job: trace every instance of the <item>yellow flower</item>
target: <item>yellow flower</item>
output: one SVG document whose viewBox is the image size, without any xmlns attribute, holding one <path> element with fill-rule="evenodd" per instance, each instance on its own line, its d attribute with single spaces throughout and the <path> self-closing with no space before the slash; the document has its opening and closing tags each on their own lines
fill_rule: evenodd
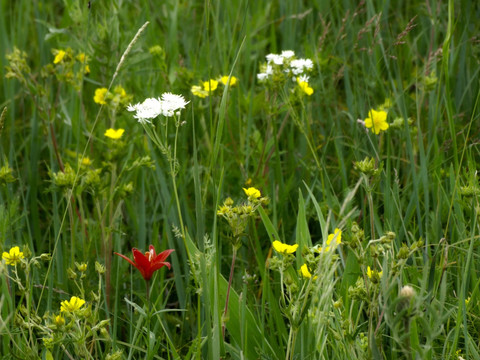
<svg viewBox="0 0 480 360">
<path fill-rule="evenodd" d="M 76 263 L 76 268 L 77 266 L 78 271 L 83 272 L 85 272 L 87 269 L 87 263 L 83 263 L 79 264 Z"/>
<path fill-rule="evenodd" d="M 65 319 L 61 315 L 57 315 L 55 318 L 55 322 L 54 320 L 56 326 L 59 327 L 63 326 L 65 323 Z"/>
<path fill-rule="evenodd" d="M 253 187 L 249 187 L 248 189 L 244 188 L 243 189 L 245 193 L 249 198 L 250 199 L 257 199 L 261 196 L 261 192 L 257 189 Z"/>
<path fill-rule="evenodd" d="M 120 95 L 121 98 L 123 98 L 127 96 L 125 89 L 121 86 L 116 86 L 114 89 L 114 93 Z"/>
<path fill-rule="evenodd" d="M 95 90 L 94 101 L 94 102 L 98 104 L 105 105 L 106 103 L 105 99 L 107 94 L 108 90 L 107 88 L 99 88 Z"/>
<path fill-rule="evenodd" d="M 217 88 L 218 84 L 218 81 L 213 79 L 208 80 L 210 81 L 203 82 L 203 86 L 205 91 L 209 92 L 213 92 Z"/>
<path fill-rule="evenodd" d="M 471 299 L 470 295 L 469 297 L 465 299 L 465 304 L 467 307 Z"/>
<path fill-rule="evenodd" d="M 368 115 L 369 117 L 365 119 L 365 125 L 367 128 L 371 128 L 373 133 L 378 134 L 382 131 L 388 130 L 389 126 L 390 125 L 386 122 L 387 116 L 387 112 L 382 110 L 378 111 L 371 109 Z"/>
<path fill-rule="evenodd" d="M 193 94 L 195 96 L 203 98 L 207 97 L 209 95 L 208 91 L 205 90 L 200 86 L 195 85 L 191 87 L 191 91 Z"/>
<path fill-rule="evenodd" d="M 88 64 L 86 66 L 85 64 L 85 69 L 84 70 L 85 74 L 89 74 L 90 72 L 90 68 Z"/>
<path fill-rule="evenodd" d="M 73 312 L 78 310 L 85 304 L 85 300 L 82 299 L 75 296 L 74 296 L 72 297 L 71 297 L 70 301 L 64 300 L 66 301 L 61 302 L 61 312 Z"/>
<path fill-rule="evenodd" d="M 2 257 L 6 262 L 7 265 L 15 266 L 18 263 L 24 258 L 24 253 L 20 251 L 19 247 L 15 246 L 8 251 L 10 252 L 3 252 Z"/>
<path fill-rule="evenodd" d="M 235 76 L 231 76 L 229 86 L 235 86 L 238 80 Z M 222 76 L 220 80 L 224 85 L 227 85 L 228 79 L 230 77 L 226 76 Z"/>
<path fill-rule="evenodd" d="M 379 271 L 373 270 L 372 271 L 369 265 L 367 268 L 367 276 L 371 279 L 378 280 L 382 277 L 383 273 L 383 271 L 377 272 Z"/>
<path fill-rule="evenodd" d="M 309 270 L 306 264 L 303 264 L 300 269 L 301 273 L 304 278 L 309 279 L 313 276 L 312 275 Z M 314 280 L 318 278 L 318 276 L 314 276 Z"/>
<path fill-rule="evenodd" d="M 88 157 L 83 157 L 81 161 L 81 165 L 87 166 L 91 165 L 92 162 L 90 158 Z"/>
<path fill-rule="evenodd" d="M 297 80 L 298 84 L 303 92 L 309 96 L 311 96 L 312 95 L 314 91 L 312 87 L 309 86 L 308 82 L 302 81 Z"/>
<path fill-rule="evenodd" d="M 342 232 L 340 229 L 336 228 L 335 229 L 333 234 L 329 234 L 327 240 L 327 245 L 330 245 L 334 239 L 336 245 L 341 244 L 341 238 Z"/>
<path fill-rule="evenodd" d="M 67 53 L 63 50 L 58 50 L 58 51 L 54 59 L 53 63 L 56 64 L 61 63 L 64 58 L 66 54 Z"/>
<path fill-rule="evenodd" d="M 326 243 L 327 245 L 324 250 L 322 247 L 318 248 L 318 252 L 322 253 L 323 252 L 329 252 L 332 246 L 335 248 L 337 245 L 341 244 L 341 238 L 342 232 L 339 228 L 335 228 L 334 233 L 328 235 Z M 331 246 L 331 244 L 333 240 L 335 240 L 333 244 Z"/>
<path fill-rule="evenodd" d="M 107 137 L 116 140 L 121 138 L 125 130 L 121 128 L 116 130 L 112 128 L 108 128 L 104 134 Z"/>
<path fill-rule="evenodd" d="M 273 245 L 273 248 L 278 252 L 284 254 L 291 254 L 295 252 L 298 247 L 298 244 L 291 245 L 285 244 L 277 240 L 275 240 L 272 245 Z"/>
</svg>

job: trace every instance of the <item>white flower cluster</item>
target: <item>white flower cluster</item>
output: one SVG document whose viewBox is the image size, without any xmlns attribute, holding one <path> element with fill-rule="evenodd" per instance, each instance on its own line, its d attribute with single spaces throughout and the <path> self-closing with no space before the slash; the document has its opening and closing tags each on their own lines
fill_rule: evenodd
<svg viewBox="0 0 480 360">
<path fill-rule="evenodd" d="M 285 50 L 280 54 L 269 54 L 266 56 L 267 64 L 262 68 L 263 72 L 257 74 L 257 79 L 260 81 L 265 81 L 273 75 L 275 68 L 280 68 L 284 73 L 293 75 L 297 76 L 300 75 L 307 78 L 305 73 L 313 68 L 313 64 L 312 60 L 308 59 L 294 59 L 295 55 L 294 51 L 289 50 Z M 296 80 L 294 77 L 293 79 L 295 82 Z"/>
<path fill-rule="evenodd" d="M 131 112 L 135 112 L 134 117 L 141 123 L 151 123 L 150 119 L 153 119 L 160 115 L 167 117 L 171 117 L 179 113 L 180 110 L 185 108 L 188 103 L 183 96 L 170 93 L 163 93 L 160 98 L 148 98 L 142 103 L 127 106 L 127 110 Z"/>
</svg>

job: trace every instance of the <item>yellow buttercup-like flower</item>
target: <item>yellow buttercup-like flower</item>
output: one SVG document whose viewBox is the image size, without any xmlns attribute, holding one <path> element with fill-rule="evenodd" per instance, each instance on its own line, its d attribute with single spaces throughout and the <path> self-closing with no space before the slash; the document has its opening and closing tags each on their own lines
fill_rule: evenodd
<svg viewBox="0 0 480 360">
<path fill-rule="evenodd" d="M 382 131 L 388 130 L 389 126 L 390 125 L 386 122 L 387 116 L 387 112 L 382 110 L 378 111 L 371 109 L 368 114 L 369 117 L 365 119 L 365 125 L 367 128 L 371 128 L 374 134 L 378 134 Z"/>
<path fill-rule="evenodd" d="M 312 87 L 309 86 L 308 82 L 302 81 L 298 81 L 298 84 L 302 91 L 309 96 L 311 96 L 312 95 L 314 91 Z"/>
<path fill-rule="evenodd" d="M 243 189 L 245 193 L 249 198 L 250 199 L 257 199 L 261 196 L 261 192 L 257 189 L 253 187 L 249 187 L 248 189 L 244 188 Z"/>
<path fill-rule="evenodd" d="M 116 130 L 112 128 L 108 128 L 104 134 L 105 136 L 114 140 L 120 139 L 122 136 L 125 130 L 121 128 Z"/>
<path fill-rule="evenodd" d="M 295 252 L 298 247 L 298 244 L 291 245 L 285 244 L 277 240 L 275 240 L 272 245 L 273 245 L 273 248 L 278 252 L 284 254 L 291 254 Z"/>
<path fill-rule="evenodd" d="M 332 247 L 334 248 L 338 245 L 341 244 L 341 238 L 342 232 L 339 228 L 335 228 L 334 233 L 328 235 L 326 243 L 327 245 L 324 250 L 321 246 L 318 250 L 318 252 L 322 253 L 323 252 L 329 252 Z"/>
<path fill-rule="evenodd" d="M 235 86 L 238 80 L 235 76 L 231 76 L 229 86 Z M 224 85 L 227 85 L 228 80 L 229 76 L 222 76 L 220 80 Z"/>
<path fill-rule="evenodd" d="M 73 312 L 78 310 L 85 304 L 85 300 L 82 299 L 75 296 L 74 296 L 68 301 L 66 300 L 61 302 L 61 307 L 60 311 L 63 312 Z"/>
<path fill-rule="evenodd" d="M 6 262 L 7 265 L 15 266 L 18 263 L 24 258 L 24 253 L 20 251 L 19 247 L 15 246 L 10 249 L 9 252 L 3 252 L 2 257 Z"/>
<path fill-rule="evenodd" d="M 309 279 L 313 276 L 312 275 L 309 270 L 307 265 L 305 264 L 303 264 L 300 269 L 300 271 L 303 277 L 307 279 Z M 316 275 L 313 279 L 315 279 L 314 280 L 318 278 Z"/>
<path fill-rule="evenodd" d="M 65 319 L 61 315 L 57 315 L 55 318 L 55 325 L 57 325 L 57 327 L 60 327 L 64 325 L 65 323 Z"/>
<path fill-rule="evenodd" d="M 106 88 L 99 88 L 95 90 L 94 101 L 96 103 L 101 105 L 105 105 L 106 103 L 106 96 L 108 92 L 108 89 Z"/>
<path fill-rule="evenodd" d="M 203 98 L 207 97 L 209 94 L 210 93 L 203 88 L 203 87 L 196 85 L 195 85 L 191 87 L 191 91 L 193 95 L 198 97 Z"/>
<path fill-rule="evenodd" d="M 218 85 L 218 81 L 213 79 L 208 80 L 210 81 L 203 82 L 203 86 L 205 91 L 210 92 L 212 92 L 217 89 Z"/>
<path fill-rule="evenodd" d="M 56 64 L 61 63 L 64 58 L 66 54 L 67 53 L 63 50 L 58 50 L 58 51 L 54 59 L 53 63 Z"/>
</svg>

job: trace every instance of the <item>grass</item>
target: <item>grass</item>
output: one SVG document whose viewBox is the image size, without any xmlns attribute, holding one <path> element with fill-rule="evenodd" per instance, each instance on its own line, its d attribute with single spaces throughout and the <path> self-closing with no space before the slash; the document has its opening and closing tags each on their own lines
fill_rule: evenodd
<svg viewBox="0 0 480 360">
<path fill-rule="evenodd" d="M 0 3 L 0 73 L 3 79 L 0 91 L 0 247 L 4 253 L 18 245 L 24 256 L 15 266 L 1 261 L 0 352 L 3 358 L 184 359 L 479 359 L 479 302 L 478 216 L 480 189 L 477 178 L 479 98 L 478 5 L 470 1 L 321 1 L 299 2 L 204 1 L 128 2 L 20 2 Z M 315 91 L 309 97 L 279 72 L 264 84 L 256 78 L 265 68 L 265 55 L 292 49 L 297 57 L 314 61 L 308 84 Z M 182 94 L 189 102 L 179 117 L 158 117 L 152 124 L 140 124 L 125 107 L 165 93 Z M 160 268 L 149 282 L 149 297 L 141 273 L 112 252 L 129 255 L 132 247 L 145 252 L 152 243 L 158 251 L 176 249 L 167 259 L 172 269 Z M 192 95 L 192 86 L 226 75 L 238 77 L 238 84 L 228 87 L 221 84 L 204 98 Z M 371 110 L 385 108 L 389 129 L 377 135 L 362 124 Z M 60 312 L 60 304 L 75 295 L 87 302 L 76 311 Z M 300 245 L 294 254 L 282 254 L 271 247 L 274 240 Z M 327 240 L 337 227 L 342 230 L 341 242 L 326 251 Z M 108 128 L 126 129 L 120 140 L 103 136 Z M 109 88 L 104 105 L 93 100 L 99 88 Z M 249 197 L 242 188 L 259 188 L 261 197 Z M 305 278 L 299 268 L 305 263 L 312 277 Z M 60 50 L 66 52 L 63 60 L 53 63 Z M 87 64 L 78 59 L 81 53 L 86 54 Z"/>
</svg>

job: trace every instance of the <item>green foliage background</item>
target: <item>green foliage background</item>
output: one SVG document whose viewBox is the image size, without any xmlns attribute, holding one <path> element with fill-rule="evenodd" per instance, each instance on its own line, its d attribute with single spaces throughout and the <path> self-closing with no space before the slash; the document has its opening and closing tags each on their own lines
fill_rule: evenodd
<svg viewBox="0 0 480 360">
<path fill-rule="evenodd" d="M 50 252 L 52 258 L 25 275 L 19 267 L 20 280 L 30 285 L 25 292 L 6 278 L 9 267 L 3 266 L 1 288 L 0 352 L 4 358 L 104 358 L 345 359 L 349 358 L 400 359 L 479 359 L 479 188 L 476 171 L 479 153 L 480 6 L 474 1 L 244 1 L 20 1 L 0 1 L 0 108 L 5 108 L 0 135 L 0 246 L 4 252 L 16 245 L 30 249 L 31 257 Z M 182 114 L 177 146 L 178 173 L 172 184 L 168 162 L 125 106 L 100 106 L 93 101 L 96 88 L 122 85 L 134 104 L 166 92 L 183 95 L 190 102 Z M 287 87 L 266 87 L 255 79 L 267 54 L 293 49 L 298 57 L 312 58 L 315 70 L 308 83 L 314 88 L 313 96 L 294 97 Z M 223 314 L 232 254 L 230 228 L 215 212 L 227 197 L 245 202 L 242 187 L 256 186 L 270 201 L 249 222 L 237 256 L 227 318 Z M 92 306 L 91 324 L 109 320 L 102 331 L 67 337 L 49 349 L 33 322 L 49 323 L 63 300 L 82 295 Z M 132 246 L 146 251 L 150 243 L 159 251 L 173 247 L 172 271 L 161 269 L 152 284 L 151 299 L 157 312 L 147 327 L 144 283 L 138 273 L 112 251 L 129 255 Z M 271 249 L 273 239 L 300 246 L 288 275 L 305 291 L 305 298 L 292 299 L 286 311 L 279 300 L 286 289 L 279 274 L 268 267 L 268 259 L 283 257 Z M 337 226 L 343 230 L 342 245 L 335 254 L 318 263 L 317 279 L 307 282 L 296 275 L 310 247 L 324 242 Z M 56 48 L 87 54 L 90 71 L 74 87 L 53 63 Z M 240 79 L 236 86 L 203 99 L 192 96 L 190 86 L 230 73 Z M 367 119 L 369 110 L 378 108 L 389 99 L 388 130 L 378 136 L 366 130 L 358 120 Z M 26 67 L 14 78 L 7 78 L 8 55 L 16 48 L 26 53 Z M 377 176 L 364 176 L 353 164 L 368 157 L 381 170 Z M 62 188 L 52 179 L 70 164 L 76 186 Z M 148 20 L 149 24 L 132 46 L 114 79 L 117 65 L 139 28 Z M 120 144 L 103 137 L 109 127 L 126 129 Z M 407 284 L 416 290 L 412 301 L 406 309 L 399 291 Z M 384 270 L 380 282 L 374 285 L 366 274 L 367 266 Z M 292 326 L 291 310 L 297 305 L 301 310 L 301 323 Z M 93 161 L 87 171 L 77 164 L 83 153 Z M 74 263 L 88 263 L 87 275 L 81 278 Z M 96 185 L 91 187 L 86 179 L 99 169 Z M 107 267 L 105 275 L 95 271 L 95 260 Z M 174 139 L 174 126 L 169 125 L 168 142 Z M 396 235 L 387 245 L 383 242 L 390 231 Z M 365 231 L 359 246 L 358 229 Z M 67 269 L 77 272 L 76 283 Z"/>
</svg>

